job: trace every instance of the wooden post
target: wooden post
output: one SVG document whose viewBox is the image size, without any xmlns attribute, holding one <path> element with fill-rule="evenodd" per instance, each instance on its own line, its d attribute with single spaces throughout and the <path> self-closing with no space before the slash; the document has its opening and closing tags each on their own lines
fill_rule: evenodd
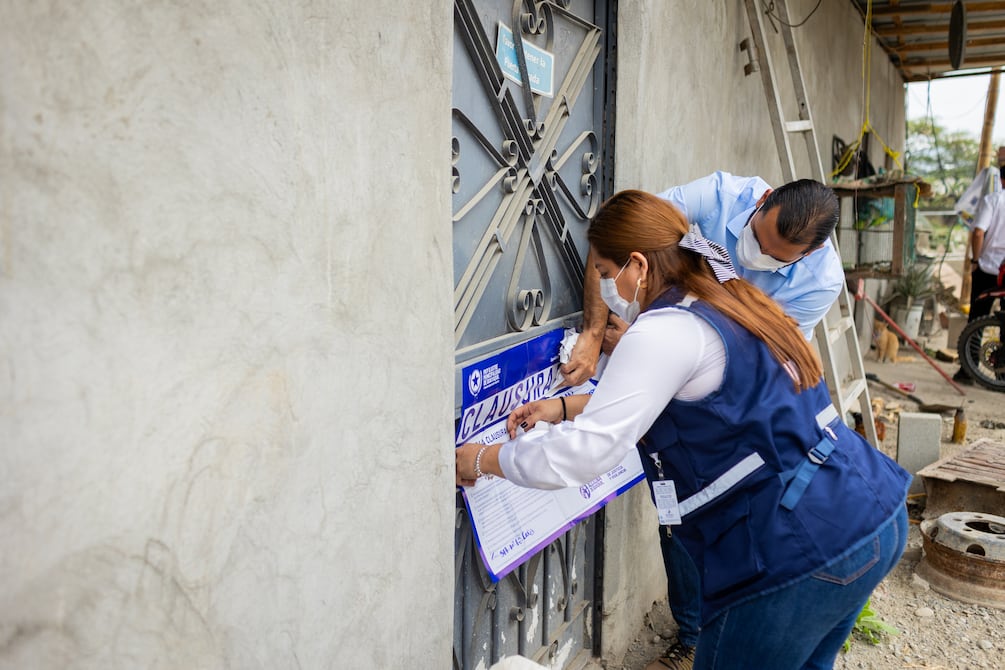
<svg viewBox="0 0 1005 670">
<path fill-rule="evenodd" d="M 998 97 L 1000 70 L 996 69 L 991 73 L 982 128 L 976 174 L 980 174 L 982 170 L 990 165 L 992 156 L 991 144 Z M 966 246 L 962 275 L 960 298 L 960 304 L 969 306 L 971 286 L 971 243 L 968 237 L 968 242 Z"/>
<path fill-rule="evenodd" d="M 907 214 L 907 200 L 908 186 L 903 183 L 897 183 L 894 189 L 894 209 L 893 226 L 891 274 L 899 276 L 905 272 L 905 246 L 904 242 Z M 914 239 L 916 243 L 916 234 Z"/>
<path fill-rule="evenodd" d="M 997 105 L 999 89 L 1000 70 L 993 70 L 990 76 L 985 112 L 980 142 L 980 147 L 977 168 L 977 172 L 990 165 L 992 158 L 992 136 Z"/>
</svg>

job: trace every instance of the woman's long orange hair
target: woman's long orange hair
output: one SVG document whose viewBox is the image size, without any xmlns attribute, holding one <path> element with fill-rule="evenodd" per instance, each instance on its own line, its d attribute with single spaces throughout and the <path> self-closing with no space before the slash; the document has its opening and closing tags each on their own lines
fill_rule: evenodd
<svg viewBox="0 0 1005 670">
<path fill-rule="evenodd" d="M 733 279 L 720 284 L 708 263 L 700 254 L 677 246 L 689 229 L 688 222 L 682 213 L 669 202 L 652 194 L 636 190 L 626 190 L 616 194 L 604 203 L 592 221 L 588 231 L 588 239 L 596 253 L 620 266 L 626 263 L 632 252 L 640 252 L 647 258 L 649 265 L 648 283 L 653 288 L 647 295 L 655 297 L 671 286 L 676 286 L 706 302 L 750 332 L 766 344 L 776 360 L 783 365 L 791 364 L 795 368 L 794 383 L 798 391 L 815 386 L 821 379 L 822 369 L 818 358 L 792 318 L 785 314 L 777 304 L 759 289 L 741 279 Z"/>
</svg>

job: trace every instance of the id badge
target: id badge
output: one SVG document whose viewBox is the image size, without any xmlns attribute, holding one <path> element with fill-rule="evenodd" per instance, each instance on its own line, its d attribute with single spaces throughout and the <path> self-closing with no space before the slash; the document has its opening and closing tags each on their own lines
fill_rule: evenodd
<svg viewBox="0 0 1005 670">
<path fill-rule="evenodd" d="M 653 491 L 658 513 L 659 521 L 660 525 L 681 525 L 681 519 L 678 502 L 676 494 L 675 485 L 672 480 L 658 480 L 653 483 Z"/>
</svg>

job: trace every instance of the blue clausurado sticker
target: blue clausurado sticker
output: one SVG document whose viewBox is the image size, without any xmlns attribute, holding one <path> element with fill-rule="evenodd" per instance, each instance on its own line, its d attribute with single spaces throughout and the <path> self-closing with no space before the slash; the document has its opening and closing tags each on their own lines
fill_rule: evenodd
<svg viewBox="0 0 1005 670">
<path fill-rule="evenodd" d="M 501 478 L 481 478 L 475 486 L 462 489 L 473 527 L 479 553 L 492 580 L 497 581 L 527 560 L 577 523 L 585 519 L 645 477 L 637 450 L 629 448 L 627 457 L 616 467 L 581 486 L 549 491 L 521 488 Z M 563 386 L 559 368 L 559 349 L 565 333 L 560 327 L 462 369 L 462 408 L 457 427 L 456 446 L 467 442 L 494 443 L 507 441 L 506 420 L 513 409 L 526 402 L 544 398 L 593 392 L 594 381 L 574 388 Z"/>
</svg>

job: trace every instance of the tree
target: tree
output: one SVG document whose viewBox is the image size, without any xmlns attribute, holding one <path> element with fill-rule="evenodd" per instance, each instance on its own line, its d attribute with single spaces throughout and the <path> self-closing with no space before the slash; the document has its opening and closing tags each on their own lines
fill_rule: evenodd
<svg viewBox="0 0 1005 670">
<path fill-rule="evenodd" d="M 936 209 L 950 209 L 975 177 L 980 140 L 965 131 L 949 131 L 927 119 L 909 120 L 906 147 L 906 167 L 911 174 L 920 176 L 933 185 L 933 194 L 927 206 Z"/>
</svg>

